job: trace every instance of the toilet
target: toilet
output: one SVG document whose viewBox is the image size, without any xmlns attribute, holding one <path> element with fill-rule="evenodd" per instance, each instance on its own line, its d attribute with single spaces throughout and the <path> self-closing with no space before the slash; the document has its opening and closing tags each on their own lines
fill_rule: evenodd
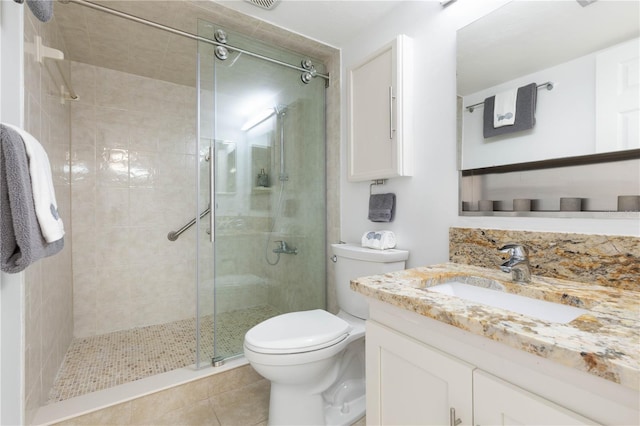
<svg viewBox="0 0 640 426">
<path fill-rule="evenodd" d="M 244 341 L 244 355 L 256 371 L 271 382 L 269 425 L 350 425 L 365 415 L 365 321 L 368 317 L 368 302 L 364 297 L 350 289 L 350 280 L 358 277 L 376 275 L 403 269 L 409 252 L 402 250 L 375 250 L 347 244 L 333 244 L 337 298 L 340 311 L 335 315 L 320 309 L 288 313 L 271 318 L 255 326 L 246 333 Z"/>
</svg>

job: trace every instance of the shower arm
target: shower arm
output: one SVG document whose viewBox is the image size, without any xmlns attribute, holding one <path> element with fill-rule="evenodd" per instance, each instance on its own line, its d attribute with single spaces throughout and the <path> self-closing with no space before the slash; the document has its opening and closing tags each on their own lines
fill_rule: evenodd
<svg viewBox="0 0 640 426">
<path fill-rule="evenodd" d="M 172 231 L 168 233 L 167 238 L 171 241 L 176 241 L 181 234 L 183 233 L 195 224 L 198 218 L 194 218 L 191 220 L 177 231 Z M 205 216 L 210 213 L 210 206 L 200 213 L 199 218 L 201 219 Z"/>
</svg>

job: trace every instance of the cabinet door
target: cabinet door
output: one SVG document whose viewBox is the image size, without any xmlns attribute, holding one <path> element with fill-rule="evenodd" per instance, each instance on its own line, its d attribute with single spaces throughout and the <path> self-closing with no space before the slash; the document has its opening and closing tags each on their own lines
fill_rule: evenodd
<svg viewBox="0 0 640 426">
<path fill-rule="evenodd" d="M 565 426 L 572 425 L 592 425 L 596 423 L 554 403 L 480 370 L 475 370 L 473 376 L 474 416 L 474 423 L 479 426 L 496 425 L 561 425 Z"/>
<path fill-rule="evenodd" d="M 409 39 L 402 35 L 357 65 L 349 68 L 348 75 L 349 88 L 348 93 L 348 176 L 350 181 L 358 181 L 410 175 L 410 147 L 407 129 L 411 125 L 408 121 L 410 116 L 407 110 L 410 80 L 408 76 L 410 66 Z"/>
<path fill-rule="evenodd" d="M 367 321 L 366 340 L 367 423 L 374 425 L 450 425 L 450 415 L 455 409 L 455 418 L 461 420 L 460 424 L 467 425 L 472 424 L 472 388 L 471 384 L 473 367 L 406 336 L 371 321 Z"/>
</svg>

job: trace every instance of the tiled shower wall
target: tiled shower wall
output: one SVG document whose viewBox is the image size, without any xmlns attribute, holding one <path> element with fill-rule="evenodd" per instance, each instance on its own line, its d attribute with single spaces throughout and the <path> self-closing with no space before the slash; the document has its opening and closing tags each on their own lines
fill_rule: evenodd
<svg viewBox="0 0 640 426">
<path fill-rule="evenodd" d="M 64 51 L 64 45 L 54 18 L 46 26 L 33 17 L 32 13 L 25 12 L 24 29 L 25 55 L 25 129 L 39 140 L 47 152 L 50 160 L 59 212 L 63 220 L 66 232 L 64 249 L 55 255 L 32 264 L 25 272 L 25 375 L 26 423 L 30 424 L 35 412 L 46 400 L 53 381 L 72 338 L 73 321 L 72 314 L 71 244 L 70 195 L 68 157 L 70 139 L 69 130 L 69 102 L 61 103 L 60 85 L 62 81 L 56 66 L 51 59 L 45 59 L 45 64 L 38 63 L 31 50 L 36 36 L 41 36 L 44 45 Z M 63 62 L 61 67 L 68 77 L 69 63 Z"/>
<path fill-rule="evenodd" d="M 74 242 L 73 256 L 74 300 L 74 336 L 80 337 L 188 318 L 195 316 L 195 233 L 192 228 L 173 243 L 166 238 L 169 231 L 178 229 L 195 216 L 196 97 L 194 88 L 80 63 L 72 62 L 71 74 L 74 86 L 81 99 L 71 107 L 72 161 L 72 191 Z"/>
</svg>

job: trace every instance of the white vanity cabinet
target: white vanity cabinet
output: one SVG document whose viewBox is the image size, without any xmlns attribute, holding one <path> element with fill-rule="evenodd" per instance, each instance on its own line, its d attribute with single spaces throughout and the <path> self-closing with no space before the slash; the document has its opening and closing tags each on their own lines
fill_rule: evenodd
<svg viewBox="0 0 640 426">
<path fill-rule="evenodd" d="M 411 113 L 410 109 L 411 91 L 411 39 L 404 35 L 400 35 L 395 39 L 357 64 L 348 68 L 348 180 L 353 181 L 360 181 L 391 178 L 401 176 L 410 176 L 412 172 Z"/>
<path fill-rule="evenodd" d="M 472 380 L 473 366 L 449 356 L 417 341 L 374 322 L 368 322 L 366 333 L 367 423 L 377 425 L 449 425 L 452 418 L 460 419 L 462 425 L 472 425 Z"/>
<path fill-rule="evenodd" d="M 473 376 L 474 414 L 474 422 L 475 426 L 537 425 L 561 425 L 565 426 L 576 425 L 595 425 L 596 423 L 534 394 L 480 370 L 475 370 Z"/>
<path fill-rule="evenodd" d="M 386 303 L 370 299 L 370 317 L 367 323 L 366 348 L 367 425 L 424 425 L 428 424 L 449 425 L 587 425 L 598 424 L 619 425 L 640 424 L 640 414 L 637 391 L 615 383 L 528 353 Z"/>
<path fill-rule="evenodd" d="M 588 425 L 596 423 L 547 400 L 478 369 L 472 365 L 370 320 L 367 324 L 367 423 L 373 425 L 504 425 Z"/>
</svg>

